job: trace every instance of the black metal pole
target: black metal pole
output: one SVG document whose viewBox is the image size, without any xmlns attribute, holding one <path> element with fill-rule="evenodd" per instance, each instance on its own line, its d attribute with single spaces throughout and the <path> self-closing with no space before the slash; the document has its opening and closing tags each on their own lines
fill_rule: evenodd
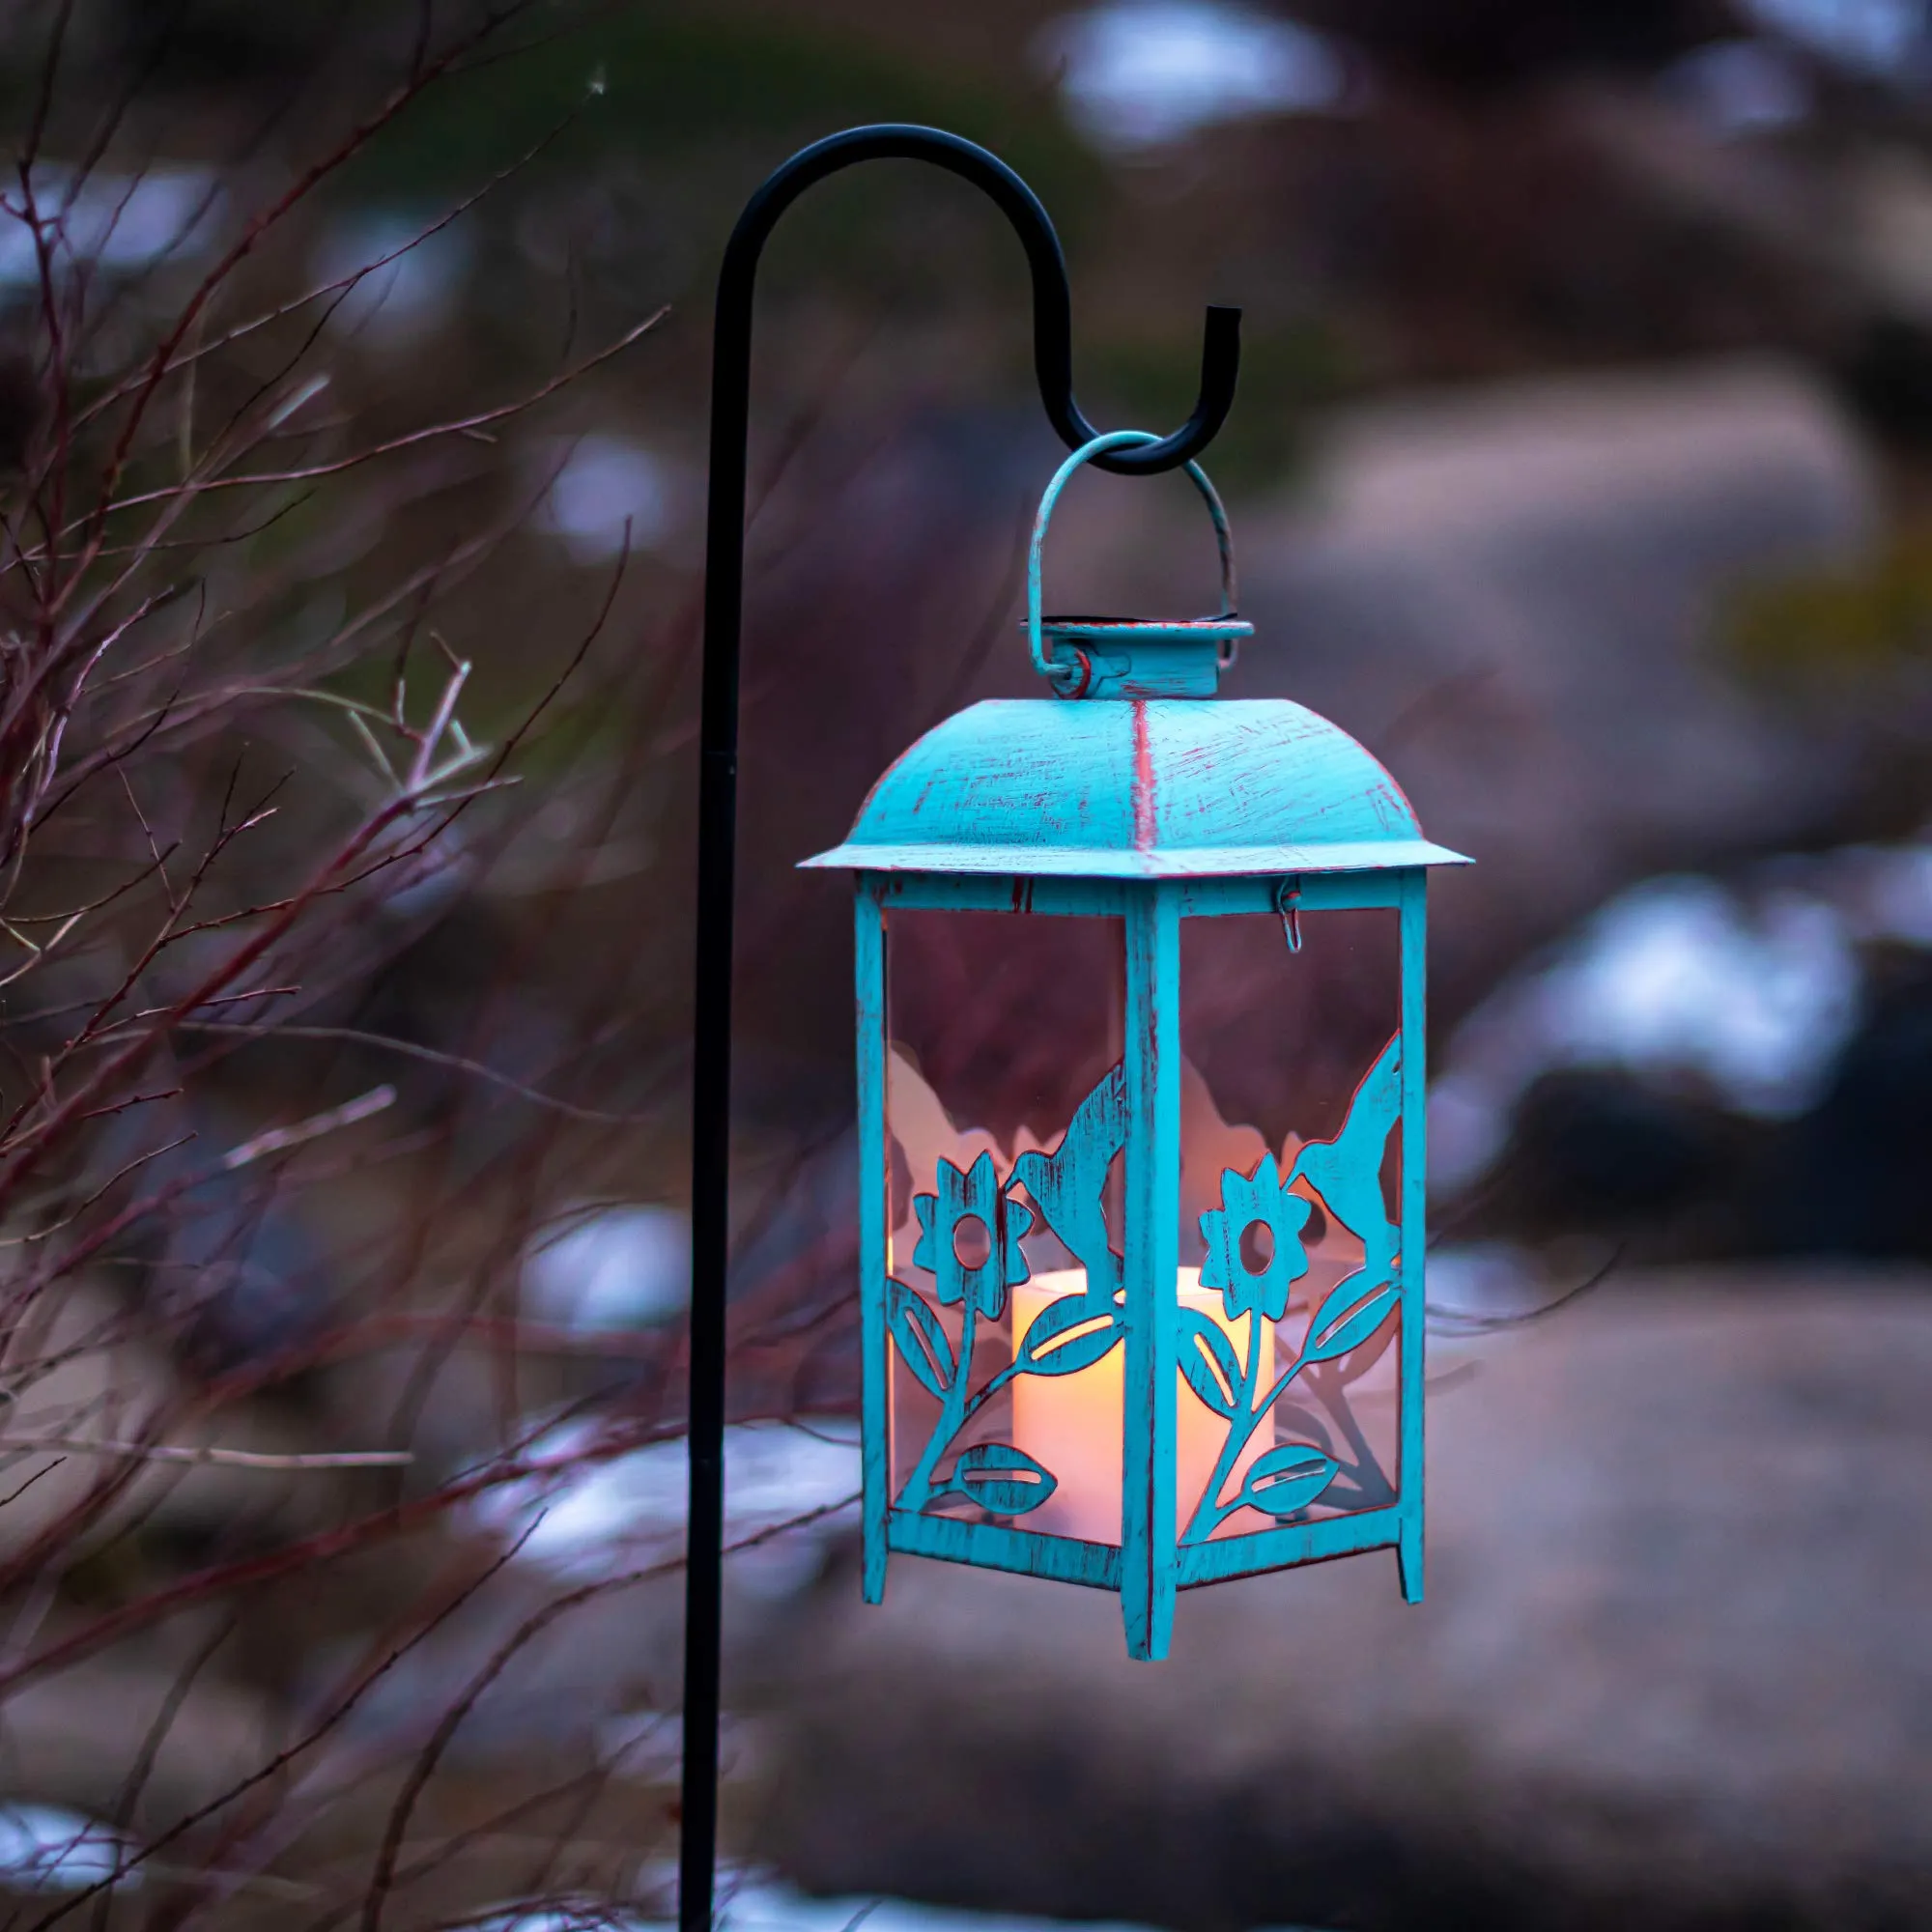
<svg viewBox="0 0 1932 1932">
<path fill-rule="evenodd" d="M 739 676 L 753 297 L 761 249 L 781 215 L 807 187 L 842 168 L 872 158 L 919 159 L 943 167 L 985 191 L 1018 233 L 1032 271 L 1036 374 L 1048 420 L 1070 449 L 1095 436 L 1072 395 L 1070 302 L 1064 257 L 1053 225 L 1032 188 L 990 152 L 954 134 L 916 126 L 877 125 L 837 133 L 799 152 L 768 178 L 746 205 L 725 249 L 716 298 L 710 432 L 701 710 L 693 1122 L 693 1264 L 689 1384 L 690 1473 L 679 1893 L 680 1932 L 712 1932 L 718 1802 L 732 969 Z M 1157 442 L 1099 457 L 1094 468 L 1146 475 L 1176 468 L 1204 449 L 1218 431 L 1232 403 L 1237 367 L 1239 309 L 1208 307 L 1197 407 L 1182 429 Z"/>
</svg>

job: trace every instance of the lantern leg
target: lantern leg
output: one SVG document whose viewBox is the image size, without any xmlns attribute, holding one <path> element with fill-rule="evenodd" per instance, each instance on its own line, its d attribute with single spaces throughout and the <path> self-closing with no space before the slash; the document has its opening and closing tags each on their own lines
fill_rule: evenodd
<svg viewBox="0 0 1932 1932">
<path fill-rule="evenodd" d="M 1177 1278 L 1180 1106 L 1179 908 L 1175 888 L 1161 883 L 1138 893 L 1126 915 L 1124 1072 L 1127 1121 L 1123 1258 L 1126 1309 L 1122 1588 L 1127 1650 L 1135 1660 L 1164 1659 L 1172 1632 L 1177 1581 L 1176 1522 Z"/>
<path fill-rule="evenodd" d="M 1414 868 L 1402 876 L 1399 904 L 1402 993 L 1401 1390 L 1399 1573 L 1406 1601 L 1420 1604 L 1424 1591 L 1424 1513 L 1425 1461 L 1424 1409 L 1426 1328 L 1426 1153 L 1425 1125 L 1426 872 Z"/>
<path fill-rule="evenodd" d="M 861 876 L 855 901 L 855 981 L 858 1111 L 863 1458 L 864 1598 L 870 1605 L 882 1602 L 886 1580 L 891 1471 L 888 1340 L 884 1287 L 888 1273 L 887 1016 L 885 999 L 885 935 L 882 903 L 871 880 Z"/>
</svg>

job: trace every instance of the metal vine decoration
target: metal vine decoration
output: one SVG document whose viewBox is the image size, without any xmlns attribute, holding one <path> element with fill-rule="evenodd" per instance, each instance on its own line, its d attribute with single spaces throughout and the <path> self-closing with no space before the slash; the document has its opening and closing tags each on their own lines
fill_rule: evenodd
<svg viewBox="0 0 1932 1932">
<path fill-rule="evenodd" d="M 1389 1041 L 1358 1088 L 1336 1138 L 1303 1144 L 1286 1172 L 1266 1153 L 1247 1175 L 1229 1167 L 1219 1177 L 1220 1207 L 1202 1214 L 1202 1288 L 1219 1291 L 1231 1324 L 1246 1317 L 1245 1355 L 1220 1325 L 1195 1307 L 1181 1307 L 1179 1368 L 1193 1395 L 1227 1426 L 1211 1474 L 1181 1533 L 1182 1545 L 1205 1542 L 1245 1509 L 1277 1522 L 1293 1521 L 1319 1500 L 1332 1508 L 1368 1508 L 1391 1501 L 1395 1492 L 1349 1409 L 1347 1390 L 1386 1349 L 1401 1297 L 1399 1235 L 1387 1212 L 1381 1170 L 1401 1108 L 1400 1037 Z M 931 1191 L 912 1197 L 920 1234 L 912 1264 L 933 1275 L 935 1300 L 961 1309 L 956 1350 L 931 1301 L 895 1276 L 887 1281 L 887 1320 L 898 1358 L 941 1410 L 896 1502 L 904 1510 L 965 1502 L 1002 1520 L 1037 1510 L 1060 1487 L 1057 1475 L 1016 1443 L 980 1442 L 949 1456 L 962 1433 L 1016 1378 L 1072 1375 L 1099 1363 L 1123 1340 L 1128 1321 L 1121 1258 L 1109 1241 L 1103 1195 L 1109 1166 L 1125 1146 L 1124 1070 L 1118 1064 L 1080 1103 L 1056 1152 L 1022 1151 L 1004 1179 L 984 1151 L 964 1173 L 941 1157 Z M 1047 1302 L 1020 1337 L 1010 1360 L 974 1389 L 971 1372 L 980 1327 L 1003 1318 L 1009 1290 L 1031 1278 L 1020 1244 L 1037 1220 L 1018 1191 L 1085 1270 L 1087 1289 Z M 1292 1286 L 1310 1270 L 1303 1233 L 1316 1205 L 1363 1243 L 1363 1264 L 1329 1290 L 1310 1316 L 1295 1356 L 1264 1386 L 1264 1331 L 1288 1313 Z M 1263 1422 L 1274 1414 L 1314 1439 L 1277 1443 L 1250 1463 L 1232 1496 L 1230 1481 Z M 1241 1235 L 1258 1222 L 1273 1236 L 1266 1262 L 1252 1269 L 1241 1255 Z M 977 1234 L 986 1244 L 981 1260 L 962 1260 L 961 1241 Z"/>
</svg>

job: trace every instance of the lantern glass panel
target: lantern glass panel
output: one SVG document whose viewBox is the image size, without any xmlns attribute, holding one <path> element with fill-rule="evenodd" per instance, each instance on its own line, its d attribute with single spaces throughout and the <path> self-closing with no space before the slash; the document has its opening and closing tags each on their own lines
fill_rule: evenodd
<svg viewBox="0 0 1932 1932">
<path fill-rule="evenodd" d="M 1292 951 L 1279 916 L 1191 919 L 1182 925 L 1180 1260 L 1182 1389 L 1178 1400 L 1177 1533 L 1183 1547 L 1387 1505 L 1396 1499 L 1402 1401 L 1396 1239 L 1401 1205 L 1399 915 L 1391 908 L 1312 910 L 1298 914 L 1299 951 Z M 1189 1458 L 1190 1438 L 1214 1445 Z"/>
<path fill-rule="evenodd" d="M 893 909 L 886 916 L 887 1007 L 886 1091 L 890 1485 L 895 1505 L 972 1522 L 1009 1522 L 1030 1530 L 1116 1545 L 1121 1541 L 1122 1356 L 1106 1316 L 1053 1328 L 1055 1344 L 1095 1358 L 1065 1373 L 1022 1373 L 1015 1356 L 1049 1307 L 1070 1298 L 1105 1307 L 1110 1296 L 1094 1273 L 1122 1253 L 1122 1157 L 1098 1140 L 1084 1172 L 1067 1153 L 1067 1133 L 1085 1102 L 1106 1089 L 1122 1059 L 1125 939 L 1121 919 Z"/>
</svg>

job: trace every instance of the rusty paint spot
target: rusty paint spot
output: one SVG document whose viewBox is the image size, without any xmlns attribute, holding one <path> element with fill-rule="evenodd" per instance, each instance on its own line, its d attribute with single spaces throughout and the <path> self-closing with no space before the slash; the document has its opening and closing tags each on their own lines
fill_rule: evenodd
<svg viewBox="0 0 1932 1932">
<path fill-rule="evenodd" d="M 1152 850 L 1155 834 L 1152 764 L 1147 712 L 1147 699 L 1136 699 L 1132 701 L 1134 772 L 1132 792 L 1134 850 L 1143 853 Z"/>
</svg>

